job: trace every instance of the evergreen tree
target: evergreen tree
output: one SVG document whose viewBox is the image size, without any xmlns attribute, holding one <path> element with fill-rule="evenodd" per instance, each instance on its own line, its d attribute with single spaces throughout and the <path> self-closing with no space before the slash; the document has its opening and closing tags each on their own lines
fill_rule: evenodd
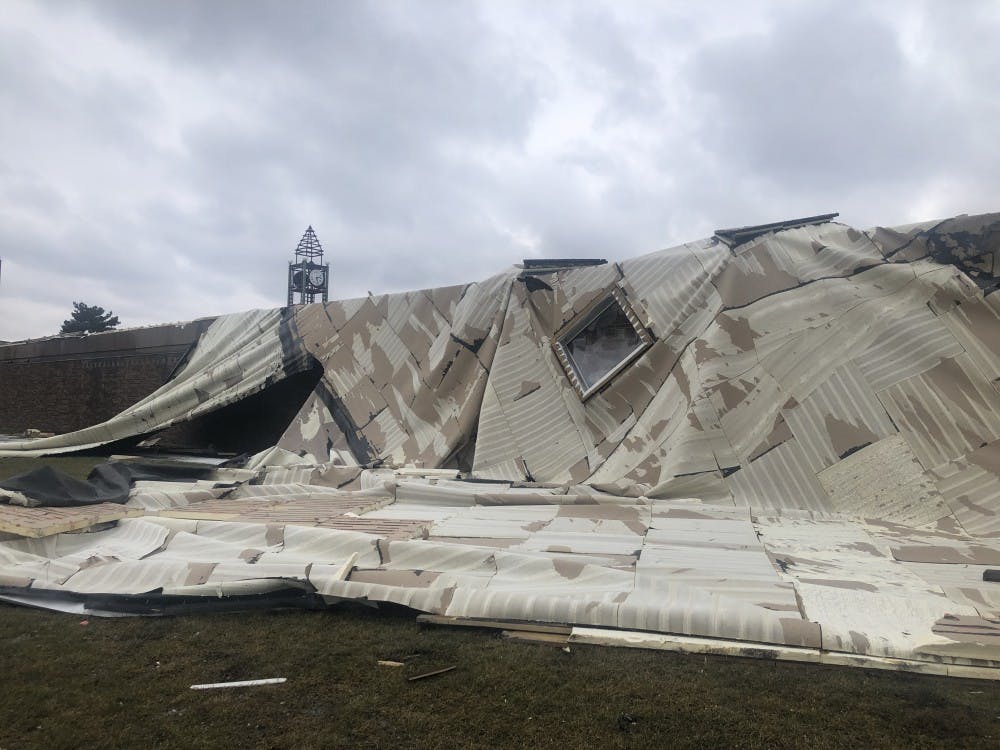
<svg viewBox="0 0 1000 750">
<path fill-rule="evenodd" d="M 113 329 L 119 325 L 119 318 L 110 311 L 106 312 L 102 307 L 88 305 L 82 302 L 73 302 L 74 309 L 69 319 L 63 322 L 60 333 L 99 332 Z"/>
</svg>

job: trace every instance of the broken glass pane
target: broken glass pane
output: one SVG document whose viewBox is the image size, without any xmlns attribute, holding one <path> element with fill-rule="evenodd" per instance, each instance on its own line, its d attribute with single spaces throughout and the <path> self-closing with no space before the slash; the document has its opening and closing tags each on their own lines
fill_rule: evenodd
<svg viewBox="0 0 1000 750">
<path fill-rule="evenodd" d="M 625 312 L 615 299 L 611 298 L 606 306 L 582 327 L 560 342 L 578 378 L 584 392 L 591 390 L 631 356 L 644 348 L 646 343 L 629 320 Z"/>
</svg>

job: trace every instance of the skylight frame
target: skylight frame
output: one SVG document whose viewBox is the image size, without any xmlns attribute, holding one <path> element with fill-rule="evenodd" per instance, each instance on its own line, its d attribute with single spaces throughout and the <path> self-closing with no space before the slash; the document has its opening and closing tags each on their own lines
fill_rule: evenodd
<svg viewBox="0 0 1000 750">
<path fill-rule="evenodd" d="M 595 304 L 555 334 L 552 347 L 568 379 L 582 401 L 586 401 L 606 387 L 656 341 L 653 335 L 641 322 L 620 287 L 615 286 Z M 591 385 L 587 386 L 567 346 L 572 340 L 614 304 L 621 310 L 639 338 L 639 344 L 635 347 L 619 362 Z"/>
</svg>

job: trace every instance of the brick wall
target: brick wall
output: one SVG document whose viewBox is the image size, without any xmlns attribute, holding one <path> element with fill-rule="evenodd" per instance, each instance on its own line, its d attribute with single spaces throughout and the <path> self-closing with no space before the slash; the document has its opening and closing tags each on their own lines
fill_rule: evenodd
<svg viewBox="0 0 1000 750">
<path fill-rule="evenodd" d="M 0 433 L 14 434 L 30 428 L 59 433 L 72 431 L 106 420 L 154 391 L 168 379 L 212 320 L 203 319 L 188 323 L 76 336 L 59 337 L 0 345 Z"/>
</svg>

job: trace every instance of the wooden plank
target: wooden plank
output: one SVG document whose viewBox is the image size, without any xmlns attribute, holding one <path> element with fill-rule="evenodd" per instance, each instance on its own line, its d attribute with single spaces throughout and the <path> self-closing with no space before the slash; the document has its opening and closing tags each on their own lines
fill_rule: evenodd
<svg viewBox="0 0 1000 750">
<path fill-rule="evenodd" d="M 413 676 L 408 678 L 408 681 L 415 681 L 430 677 L 431 677 L 446 673 L 456 669 L 456 666 L 450 666 L 445 668 Z"/>
<path fill-rule="evenodd" d="M 95 525 L 143 515 L 144 511 L 138 508 L 129 508 L 120 504 L 106 503 L 85 506 L 63 507 L 27 507 L 4 504 L 0 505 L 0 531 L 30 538 L 41 538 L 61 533 L 86 529 Z"/>
</svg>

